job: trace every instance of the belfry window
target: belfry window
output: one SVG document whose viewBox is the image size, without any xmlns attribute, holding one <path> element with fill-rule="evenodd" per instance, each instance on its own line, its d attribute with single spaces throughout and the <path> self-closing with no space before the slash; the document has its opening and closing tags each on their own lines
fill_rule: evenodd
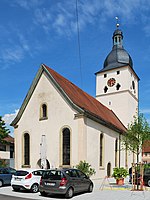
<svg viewBox="0 0 150 200">
<path fill-rule="evenodd" d="M 65 165 L 70 165 L 70 130 L 68 128 L 64 128 L 66 129 L 63 129 L 62 136 L 62 164 Z"/>
<path fill-rule="evenodd" d="M 104 93 L 107 93 L 108 89 L 108 87 L 106 85 L 104 88 Z"/>
<path fill-rule="evenodd" d="M 132 88 L 135 89 L 135 83 L 136 82 L 132 81 Z"/>
<path fill-rule="evenodd" d="M 108 77 L 107 76 L 107 74 L 104 74 L 104 78 Z"/>
<path fill-rule="evenodd" d="M 30 137 L 28 133 L 25 133 L 24 136 L 24 165 L 30 165 Z"/>
<path fill-rule="evenodd" d="M 117 83 L 116 88 L 116 90 L 119 90 L 121 86 L 119 83 Z"/>
</svg>

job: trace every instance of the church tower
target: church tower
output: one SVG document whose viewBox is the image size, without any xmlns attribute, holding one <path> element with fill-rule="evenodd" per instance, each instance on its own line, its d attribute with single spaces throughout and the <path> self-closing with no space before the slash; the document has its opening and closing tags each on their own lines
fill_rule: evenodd
<svg viewBox="0 0 150 200">
<path fill-rule="evenodd" d="M 127 127 L 129 123 L 134 120 L 133 119 L 133 115 L 134 117 L 138 111 L 138 85 L 139 79 L 136 73 L 133 68 L 133 64 L 131 56 L 128 53 L 124 48 L 123 45 L 123 33 L 122 31 L 118 29 L 119 24 L 117 24 L 117 29 L 114 31 L 112 39 L 113 39 L 113 46 L 111 51 L 106 58 L 104 62 L 103 69 L 102 69 L 96 73 L 96 99 L 100 101 L 103 104 L 114 112 L 123 124 Z"/>
</svg>

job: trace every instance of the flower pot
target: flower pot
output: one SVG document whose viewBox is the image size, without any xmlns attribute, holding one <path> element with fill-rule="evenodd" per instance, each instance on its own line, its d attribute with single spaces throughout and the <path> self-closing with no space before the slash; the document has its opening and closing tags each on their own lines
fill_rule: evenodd
<svg viewBox="0 0 150 200">
<path fill-rule="evenodd" d="M 119 185 L 124 185 L 124 178 L 119 178 L 121 179 L 116 179 L 116 184 Z"/>
</svg>

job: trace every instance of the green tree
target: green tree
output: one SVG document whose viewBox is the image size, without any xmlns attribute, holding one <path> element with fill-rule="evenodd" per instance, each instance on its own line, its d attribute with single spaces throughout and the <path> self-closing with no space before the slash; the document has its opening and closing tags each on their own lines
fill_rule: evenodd
<svg viewBox="0 0 150 200">
<path fill-rule="evenodd" d="M 3 139 L 8 136 L 8 135 L 10 132 L 8 128 L 7 129 L 4 121 L 4 119 L 3 121 L 1 115 L 0 118 L 0 143 L 3 143 Z"/>
<path fill-rule="evenodd" d="M 137 164 L 139 161 L 139 154 L 141 153 L 142 149 L 142 147 L 145 141 L 150 140 L 150 128 L 148 123 L 144 117 L 142 113 L 141 113 L 136 117 L 134 117 L 134 121 L 128 126 L 127 132 L 123 138 L 122 137 L 122 141 L 126 149 L 129 150 L 137 155 Z"/>
</svg>

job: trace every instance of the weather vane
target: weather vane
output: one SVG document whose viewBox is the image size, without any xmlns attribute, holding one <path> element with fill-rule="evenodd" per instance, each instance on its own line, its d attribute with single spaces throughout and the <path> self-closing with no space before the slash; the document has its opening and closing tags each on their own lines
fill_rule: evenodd
<svg viewBox="0 0 150 200">
<path fill-rule="evenodd" d="M 119 19 L 116 15 L 115 20 L 116 18 L 116 26 L 117 28 L 121 25 L 118 23 Z"/>
</svg>

